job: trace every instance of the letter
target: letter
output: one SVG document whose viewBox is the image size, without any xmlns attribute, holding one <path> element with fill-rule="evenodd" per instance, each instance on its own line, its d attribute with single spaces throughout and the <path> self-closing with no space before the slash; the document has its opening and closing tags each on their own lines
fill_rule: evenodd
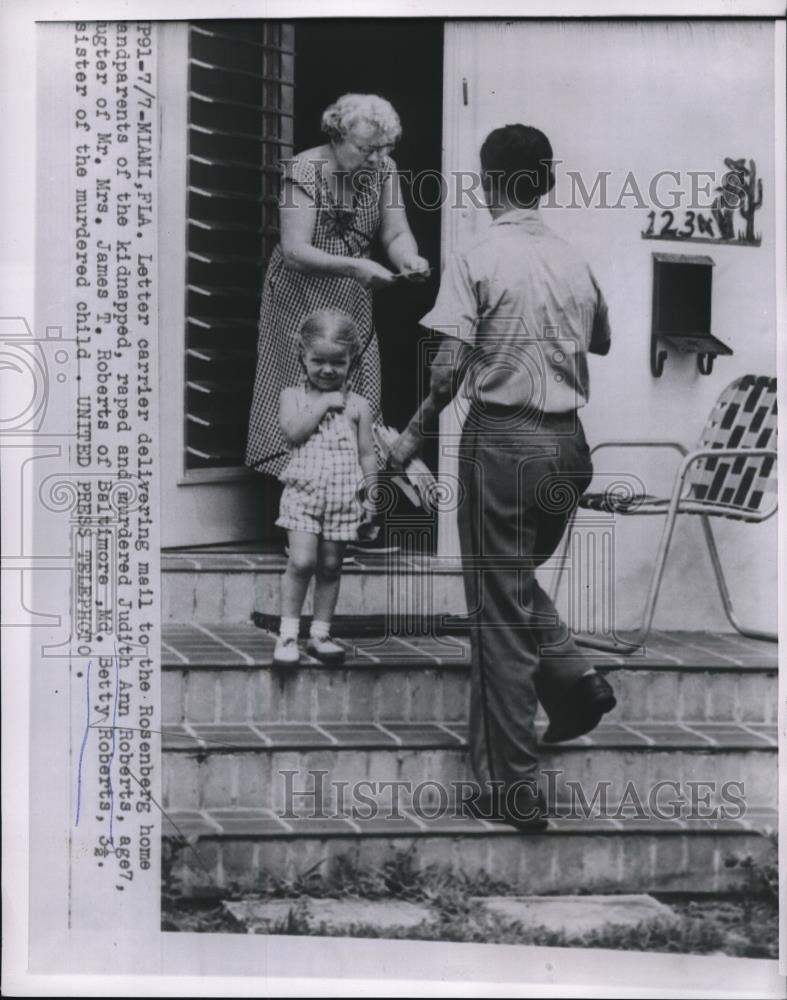
<svg viewBox="0 0 787 1000">
<path fill-rule="evenodd" d="M 363 819 L 370 819 L 375 818 L 378 814 L 378 804 L 374 797 L 375 787 L 375 782 L 364 778 L 353 786 L 353 796 L 360 805 L 369 807 L 369 812 L 363 812 L 354 804 L 352 812 L 354 818 Z M 366 795 L 362 794 L 361 789 L 368 788 L 370 794 Z"/>
<path fill-rule="evenodd" d="M 690 807 L 689 818 L 694 819 L 700 818 L 707 819 L 713 819 L 718 818 L 720 808 L 711 806 L 710 792 L 715 790 L 717 784 L 713 781 L 698 780 L 685 782 L 690 791 Z"/>
<path fill-rule="evenodd" d="M 633 207 L 648 208 L 648 204 L 644 200 L 637 184 L 636 179 L 632 171 L 629 171 L 626 177 L 617 202 L 611 207 L 616 209 L 628 207 L 622 204 L 624 198 L 628 197 L 632 197 L 636 199 L 636 205 Z M 633 191 L 628 189 L 633 187 Z"/>
<path fill-rule="evenodd" d="M 455 171 L 454 176 L 458 183 L 455 188 L 456 196 L 456 204 L 452 207 L 460 209 L 468 207 L 464 199 L 465 194 L 470 195 L 469 202 L 470 206 L 477 208 L 483 208 L 486 204 L 482 194 L 479 193 L 482 189 L 481 179 L 478 173 L 474 171 Z M 465 179 L 470 182 L 468 186 L 465 186 Z"/>
<path fill-rule="evenodd" d="M 597 175 L 592 188 L 589 194 L 583 182 L 581 175 L 578 171 L 566 171 L 567 175 L 571 178 L 572 186 L 572 191 L 571 202 L 568 206 L 569 208 L 590 207 L 592 199 L 597 187 L 599 188 L 601 197 L 598 207 L 607 207 L 607 178 L 611 176 L 611 171 L 602 171 Z M 575 200 L 576 183 L 578 184 L 583 198 L 583 206 L 578 205 Z"/>
<path fill-rule="evenodd" d="M 329 771 L 313 769 L 308 772 L 313 778 L 313 786 L 311 790 L 297 791 L 294 787 L 295 776 L 300 774 L 300 770 L 285 770 L 278 773 L 285 778 L 284 800 L 285 804 L 285 811 L 279 814 L 280 818 L 287 819 L 295 819 L 299 816 L 293 809 L 293 802 L 296 797 L 301 799 L 310 800 L 313 804 L 313 809 L 308 818 L 326 818 L 324 807 L 324 782 Z M 315 784 L 314 779 L 319 775 L 319 787 Z"/>
<path fill-rule="evenodd" d="M 687 207 L 692 210 L 711 209 L 713 200 L 711 186 L 711 182 L 715 180 L 716 175 L 715 172 L 703 171 L 687 171 L 688 175 L 691 179 L 691 184 L 690 203 Z M 705 185 L 700 189 L 698 181 L 700 177 L 707 178 Z M 700 193 L 707 199 L 700 205 L 699 198 Z"/>
<path fill-rule="evenodd" d="M 649 187 L 649 195 L 652 203 L 661 209 L 675 209 L 679 207 L 681 199 L 681 193 L 680 189 L 667 192 L 671 196 L 671 200 L 669 204 L 664 203 L 659 199 L 658 186 L 661 178 L 667 176 L 672 177 L 679 186 L 681 178 L 678 171 L 660 171 L 651 179 Z"/>
<path fill-rule="evenodd" d="M 736 819 L 740 819 L 746 814 L 746 804 L 744 796 L 745 790 L 744 781 L 727 781 L 721 786 L 720 793 L 722 800 L 733 807 L 730 811 L 722 807 L 721 813 L 725 818 Z M 731 789 L 737 789 L 739 794 L 733 794 Z"/>
<path fill-rule="evenodd" d="M 665 779 L 658 782 L 651 788 L 648 799 L 648 803 L 650 811 L 654 816 L 660 819 L 679 819 L 684 800 L 681 798 L 672 798 L 665 804 L 671 807 L 670 812 L 663 812 L 659 798 L 659 794 L 663 788 L 672 788 L 676 796 L 680 796 L 680 783 L 675 780 L 669 780 Z"/>
<path fill-rule="evenodd" d="M 607 793 L 611 786 L 610 780 L 597 782 L 591 801 L 587 800 L 580 782 L 571 780 L 566 780 L 565 785 L 570 794 L 569 807 L 569 816 L 576 819 L 580 811 L 582 818 L 587 818 L 593 815 L 606 817 L 608 805 Z M 593 811 L 597 801 L 599 802 L 599 812 L 595 815 Z M 575 809 L 578 804 L 579 810 Z"/>
<path fill-rule="evenodd" d="M 611 816 L 616 819 L 627 818 L 626 807 L 633 807 L 635 811 L 635 818 L 647 818 L 647 814 L 635 787 L 633 782 L 629 781 L 626 786 L 623 794 L 616 810 Z M 628 818 L 632 818 L 629 814 Z"/>
<path fill-rule="evenodd" d="M 447 790 L 442 783 L 434 780 L 426 780 L 418 783 L 413 792 L 412 803 L 414 809 L 417 814 L 426 818 L 437 818 L 444 815 L 447 812 L 448 800 Z M 434 788 L 437 792 L 437 802 L 433 812 L 427 811 L 422 802 L 422 794 L 430 788 Z M 429 804 L 427 799 L 427 808 Z"/>
</svg>

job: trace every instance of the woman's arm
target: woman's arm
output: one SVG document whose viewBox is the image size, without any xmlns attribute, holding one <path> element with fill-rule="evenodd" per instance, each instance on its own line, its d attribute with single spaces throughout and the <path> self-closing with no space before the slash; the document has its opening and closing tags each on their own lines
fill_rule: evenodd
<svg viewBox="0 0 787 1000">
<path fill-rule="evenodd" d="M 298 272 L 316 276 L 351 277 L 368 287 L 379 287 L 393 282 L 393 275 L 380 265 L 367 259 L 327 253 L 312 246 L 312 240 L 316 223 L 316 208 L 314 200 L 301 186 L 289 180 L 284 180 L 287 186 L 286 195 L 280 208 L 280 245 L 285 267 Z"/>
<path fill-rule="evenodd" d="M 279 421 L 283 436 L 289 445 L 295 446 L 303 443 L 313 434 L 327 412 L 331 409 L 339 410 L 344 408 L 344 395 L 340 392 L 324 393 L 317 397 L 308 397 L 304 404 L 299 401 L 297 388 L 289 387 L 282 390 L 280 398 Z"/>
<path fill-rule="evenodd" d="M 289 180 L 284 180 L 287 186 L 286 195 L 279 210 L 280 226 L 280 243 L 285 265 L 290 269 L 309 274 L 352 277 L 353 258 L 329 254 L 312 246 L 311 243 L 316 223 L 316 208 L 314 200 L 303 188 Z"/>
<path fill-rule="evenodd" d="M 381 243 L 395 270 L 415 273 L 429 271 L 429 262 L 419 255 L 417 244 L 410 228 L 405 209 L 398 175 L 395 169 L 387 174 L 382 186 L 380 207 L 381 217 Z"/>
</svg>

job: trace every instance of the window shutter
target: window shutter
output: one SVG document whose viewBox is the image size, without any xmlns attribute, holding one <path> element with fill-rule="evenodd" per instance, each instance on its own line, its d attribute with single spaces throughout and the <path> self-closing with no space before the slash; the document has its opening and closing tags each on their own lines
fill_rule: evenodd
<svg viewBox="0 0 787 1000">
<path fill-rule="evenodd" d="M 278 238 L 279 160 L 293 153 L 294 29 L 290 23 L 269 21 L 194 21 L 189 30 L 187 294 L 185 436 L 187 469 L 242 466 L 255 366 L 258 312 L 263 273 Z"/>
</svg>

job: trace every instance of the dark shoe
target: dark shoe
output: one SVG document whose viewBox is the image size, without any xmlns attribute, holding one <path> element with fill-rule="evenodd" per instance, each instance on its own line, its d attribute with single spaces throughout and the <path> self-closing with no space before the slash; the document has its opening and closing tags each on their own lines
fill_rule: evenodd
<svg viewBox="0 0 787 1000">
<path fill-rule="evenodd" d="M 612 688 L 602 676 L 596 673 L 591 673 L 579 678 L 570 691 L 566 701 L 559 711 L 552 716 L 548 727 L 542 738 L 543 743 L 556 743 L 574 739 L 591 731 L 598 725 L 604 714 L 612 710 L 616 705 L 616 699 Z"/>
<path fill-rule="evenodd" d="M 464 801 L 462 805 L 464 814 L 476 818 L 494 822 L 500 822 L 513 826 L 522 832 L 540 832 L 548 827 L 548 822 L 545 817 L 546 809 L 546 803 L 540 791 L 536 799 L 530 797 L 529 801 L 523 809 L 520 803 L 517 808 L 510 811 L 500 804 L 500 796 L 485 795 Z"/>
</svg>

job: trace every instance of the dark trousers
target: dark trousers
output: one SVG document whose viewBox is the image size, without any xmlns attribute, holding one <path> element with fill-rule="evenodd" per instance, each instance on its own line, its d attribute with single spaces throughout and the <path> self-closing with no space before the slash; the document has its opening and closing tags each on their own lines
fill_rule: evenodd
<svg viewBox="0 0 787 1000">
<path fill-rule="evenodd" d="M 466 597 L 471 618 L 472 673 L 471 678 L 470 739 L 473 768 L 482 786 L 492 779 L 507 788 L 519 781 L 531 782 L 536 780 L 538 759 L 534 722 L 538 699 L 549 715 L 559 707 L 567 689 L 593 666 L 577 646 L 549 598 L 535 579 L 535 569 L 556 550 L 568 519 L 592 477 L 592 466 L 582 427 L 576 413 L 555 415 L 527 413 L 472 406 L 464 427 L 459 454 L 459 474 L 466 493 L 458 515 Z"/>
</svg>

